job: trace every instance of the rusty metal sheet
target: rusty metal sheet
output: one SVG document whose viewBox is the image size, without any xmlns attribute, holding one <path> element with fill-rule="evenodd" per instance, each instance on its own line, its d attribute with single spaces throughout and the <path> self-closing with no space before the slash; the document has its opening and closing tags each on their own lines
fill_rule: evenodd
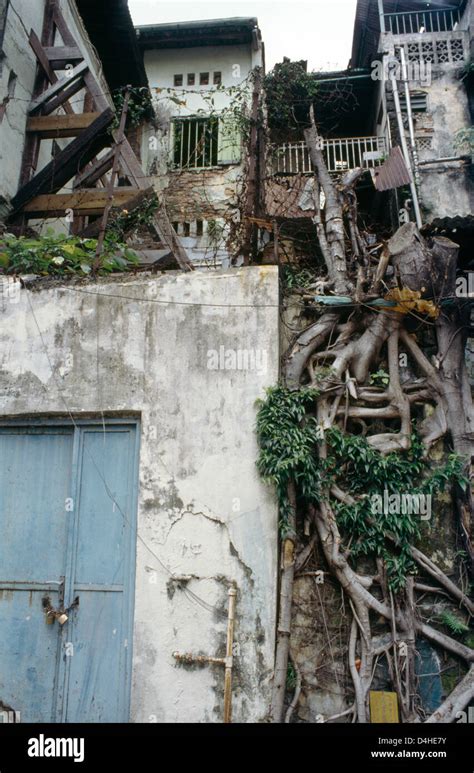
<svg viewBox="0 0 474 773">
<path fill-rule="evenodd" d="M 391 151 L 387 160 L 383 165 L 371 170 L 372 177 L 375 187 L 379 191 L 383 191 L 392 189 L 407 185 L 411 182 L 410 174 L 399 146 L 395 146 Z"/>
</svg>

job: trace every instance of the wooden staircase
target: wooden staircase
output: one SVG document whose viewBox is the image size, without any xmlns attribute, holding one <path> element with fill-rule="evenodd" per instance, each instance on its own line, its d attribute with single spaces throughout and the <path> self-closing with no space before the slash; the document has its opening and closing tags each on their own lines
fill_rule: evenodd
<svg viewBox="0 0 474 773">
<path fill-rule="evenodd" d="M 139 161 L 123 132 L 114 127 L 116 115 L 85 59 L 83 52 L 68 28 L 57 0 L 47 0 L 41 41 L 32 29 L 28 39 L 37 59 L 37 73 L 33 97 L 29 106 L 19 190 L 12 200 L 11 223 L 24 230 L 30 219 L 49 219 L 73 214 L 73 233 L 88 235 L 97 230 L 97 222 L 110 207 L 118 207 L 130 212 L 150 196 L 156 196 L 150 180 L 144 173 Z M 158 246 L 166 246 L 182 270 L 192 270 L 193 266 L 168 217 L 164 205 L 160 203 L 150 227 Z M 71 138 L 71 142 L 42 169 L 36 173 L 42 140 Z M 74 112 L 70 99 L 81 91 L 85 91 L 84 112 Z M 72 192 L 60 192 L 72 180 Z M 68 74 L 59 78 L 55 71 L 66 69 Z M 57 32 L 61 37 L 62 45 L 54 45 Z M 121 184 L 111 187 L 117 176 Z M 92 217 L 100 217 L 97 221 L 88 222 Z"/>
</svg>

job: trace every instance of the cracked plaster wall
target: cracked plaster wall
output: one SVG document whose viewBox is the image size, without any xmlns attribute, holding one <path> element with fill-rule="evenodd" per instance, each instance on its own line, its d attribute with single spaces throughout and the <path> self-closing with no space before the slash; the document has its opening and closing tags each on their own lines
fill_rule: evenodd
<svg viewBox="0 0 474 773">
<path fill-rule="evenodd" d="M 113 278 L 92 285 L 76 284 L 67 288 L 49 280 L 39 292 L 26 292 L 0 296 L 0 415 L 7 416 L 64 414 L 66 404 L 75 415 L 139 415 L 141 420 L 138 526 L 132 697 L 132 722 L 222 722 L 223 696 L 223 669 L 217 666 L 178 666 L 171 655 L 175 651 L 222 656 L 225 647 L 227 594 L 231 580 L 238 586 L 234 689 L 234 721 L 261 721 L 266 715 L 274 648 L 277 565 L 277 507 L 271 491 L 261 482 L 256 471 L 255 402 L 278 377 L 278 269 L 269 266 L 229 270 Z M 231 349 L 265 351 L 267 367 L 256 370 L 208 370 L 208 350 Z M 134 297 L 179 303 L 134 302 Z M 119 297 L 100 297 L 93 293 L 109 293 Z"/>
</svg>

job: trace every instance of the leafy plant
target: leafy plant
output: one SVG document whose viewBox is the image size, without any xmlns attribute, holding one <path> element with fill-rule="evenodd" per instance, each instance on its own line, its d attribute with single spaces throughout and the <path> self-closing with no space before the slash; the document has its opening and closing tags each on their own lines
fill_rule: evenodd
<svg viewBox="0 0 474 773">
<path fill-rule="evenodd" d="M 458 617 L 452 613 L 446 610 L 442 612 L 439 616 L 439 621 L 449 629 L 449 631 L 455 635 L 461 635 L 469 632 L 470 628 L 465 622 Z"/>
<path fill-rule="evenodd" d="M 390 380 L 389 374 L 383 369 L 379 369 L 378 371 L 370 375 L 370 384 L 375 385 L 386 386 L 389 384 Z"/>
<path fill-rule="evenodd" d="M 267 390 L 267 397 L 265 401 L 258 401 L 257 434 L 260 450 L 257 467 L 264 480 L 275 485 L 280 506 L 281 530 L 284 535 L 287 531 L 289 512 L 289 505 L 287 489 L 290 480 L 295 480 L 299 494 L 308 502 L 317 503 L 321 487 L 321 470 L 317 453 L 317 445 L 321 437 L 316 418 L 306 412 L 312 406 L 318 394 L 317 390 L 307 388 L 296 391 L 291 391 L 280 385 Z"/>
<path fill-rule="evenodd" d="M 35 238 L 19 237 L 6 233 L 0 240 L 0 270 L 6 274 L 31 273 L 41 275 L 64 276 L 75 274 L 86 275 L 92 273 L 96 258 L 97 240 L 61 234 L 56 234 L 50 229 L 45 236 Z M 102 274 L 130 269 L 138 263 L 137 255 L 124 244 L 120 244 L 109 238 L 104 241 L 104 250 L 100 258 L 100 263 L 97 273 Z"/>
<path fill-rule="evenodd" d="M 293 691 L 296 687 L 297 677 L 296 671 L 292 663 L 288 662 L 287 671 L 286 686 L 289 691 Z"/>
<path fill-rule="evenodd" d="M 308 269 L 302 269 L 297 271 L 286 265 L 283 272 L 283 285 L 288 291 L 297 288 L 307 288 L 316 281 L 314 272 Z"/>
<path fill-rule="evenodd" d="M 333 427 L 326 434 L 329 452 L 327 473 L 356 499 L 355 504 L 335 503 L 334 509 L 345 540 L 351 543 L 350 551 L 353 557 L 375 555 L 383 558 L 386 565 L 389 584 L 395 592 L 404 588 L 406 575 L 415 570 L 410 547 L 420 536 L 420 517 L 414 512 L 380 512 L 374 513 L 372 497 L 387 491 L 389 495 L 406 492 L 413 496 L 437 495 L 455 480 L 464 488 L 468 483 L 463 474 L 463 461 L 458 455 L 450 454 L 445 464 L 432 470 L 432 463 L 423 456 L 423 445 L 417 434 L 413 433 L 410 451 L 383 455 L 372 447 L 364 437 L 344 434 L 340 429 Z M 395 540 L 397 547 L 387 542 L 387 536 Z"/>
<path fill-rule="evenodd" d="M 313 73 L 307 73 L 303 61 L 293 62 L 286 60 L 276 65 L 274 69 L 264 77 L 264 86 L 268 116 L 268 125 L 275 141 L 288 141 L 292 135 L 299 137 L 302 128 L 308 125 L 309 107 L 320 89 Z"/>
<path fill-rule="evenodd" d="M 415 570 L 410 547 L 420 536 L 420 516 L 413 510 L 390 512 L 374 512 L 372 496 L 408 492 L 413 496 L 438 494 L 456 480 L 464 489 L 468 483 L 463 473 L 463 460 L 456 454 L 449 455 L 444 465 L 432 469 L 432 463 L 424 457 L 424 447 L 417 433 L 413 432 L 410 451 L 384 455 L 370 445 L 365 437 L 347 434 L 337 427 L 326 429 L 327 459 L 319 459 L 318 448 L 322 430 L 312 412 L 319 391 L 309 388 L 291 391 L 280 385 L 267 390 L 266 400 L 258 401 L 257 434 L 260 450 L 256 466 L 264 480 L 275 486 L 280 508 L 281 521 L 280 525 L 283 536 L 287 533 L 290 510 L 288 487 L 289 481 L 294 481 L 299 499 L 305 503 L 318 504 L 322 495 L 322 487 L 329 490 L 334 483 L 346 491 L 355 499 L 354 504 L 332 503 L 344 542 L 348 545 L 353 559 L 363 556 L 378 556 L 384 558 L 390 587 L 397 592 L 404 588 L 407 575 Z"/>
<path fill-rule="evenodd" d="M 127 127 L 133 127 L 138 126 L 141 122 L 152 117 L 153 113 L 153 106 L 150 92 L 147 87 L 128 87 L 129 97 L 127 112 Z M 119 89 L 113 93 L 112 97 L 116 111 L 116 116 L 114 125 L 115 129 L 119 124 L 125 98 L 125 89 Z"/>
</svg>

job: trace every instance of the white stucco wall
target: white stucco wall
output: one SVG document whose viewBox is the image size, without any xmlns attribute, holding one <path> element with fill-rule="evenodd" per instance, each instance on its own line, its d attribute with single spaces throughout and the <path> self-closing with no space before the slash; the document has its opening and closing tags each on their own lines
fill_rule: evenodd
<svg viewBox="0 0 474 773">
<path fill-rule="evenodd" d="M 219 667 L 183 667 L 176 664 L 171 654 L 176 651 L 222 656 L 225 646 L 227 591 L 231 581 L 237 582 L 236 652 L 233 695 L 234 721 L 256 722 L 266 715 L 274 649 L 277 569 L 277 507 L 272 493 L 261 481 L 256 470 L 255 402 L 278 377 L 278 279 L 276 266 L 217 271 L 120 277 L 92 284 L 57 285 L 35 292 L 24 290 L 0 300 L 0 416 L 65 414 L 66 406 L 75 415 L 140 415 L 141 424 L 137 556 L 131 721 L 143 722 L 222 722 L 223 670 Z M 209 370 L 209 350 L 219 352 L 220 347 L 257 353 L 258 370 Z M 181 583 L 205 602 L 204 606 L 188 596 L 174 577 L 188 577 Z"/>
<path fill-rule="evenodd" d="M 230 115 L 232 109 L 249 109 L 252 91 L 251 73 L 253 68 L 262 66 L 262 48 L 255 49 L 250 44 L 195 47 L 144 51 L 144 61 L 156 112 L 156 125 L 148 127 L 143 136 L 142 156 L 144 167 L 159 192 L 163 192 L 171 220 L 179 224 L 178 231 L 183 237 L 183 223 L 190 224 L 190 236 L 183 239 L 191 259 L 200 263 L 227 265 L 229 258 L 226 241 L 229 231 L 229 220 L 237 224 L 240 218 L 240 207 L 238 198 L 241 193 L 245 174 L 245 147 L 235 163 L 220 163 L 213 168 L 185 171 L 172 169 L 173 119 L 178 117 L 216 115 Z M 214 220 L 225 230 L 216 250 L 207 237 L 208 220 Z M 213 83 L 213 72 L 221 72 L 222 84 L 218 89 Z M 197 221 L 203 221 L 203 234 L 199 239 L 194 235 Z M 209 72 L 209 86 L 199 84 L 201 72 Z M 183 87 L 174 87 L 174 74 L 183 75 Z M 187 85 L 187 73 L 195 74 L 195 85 Z"/>
</svg>

